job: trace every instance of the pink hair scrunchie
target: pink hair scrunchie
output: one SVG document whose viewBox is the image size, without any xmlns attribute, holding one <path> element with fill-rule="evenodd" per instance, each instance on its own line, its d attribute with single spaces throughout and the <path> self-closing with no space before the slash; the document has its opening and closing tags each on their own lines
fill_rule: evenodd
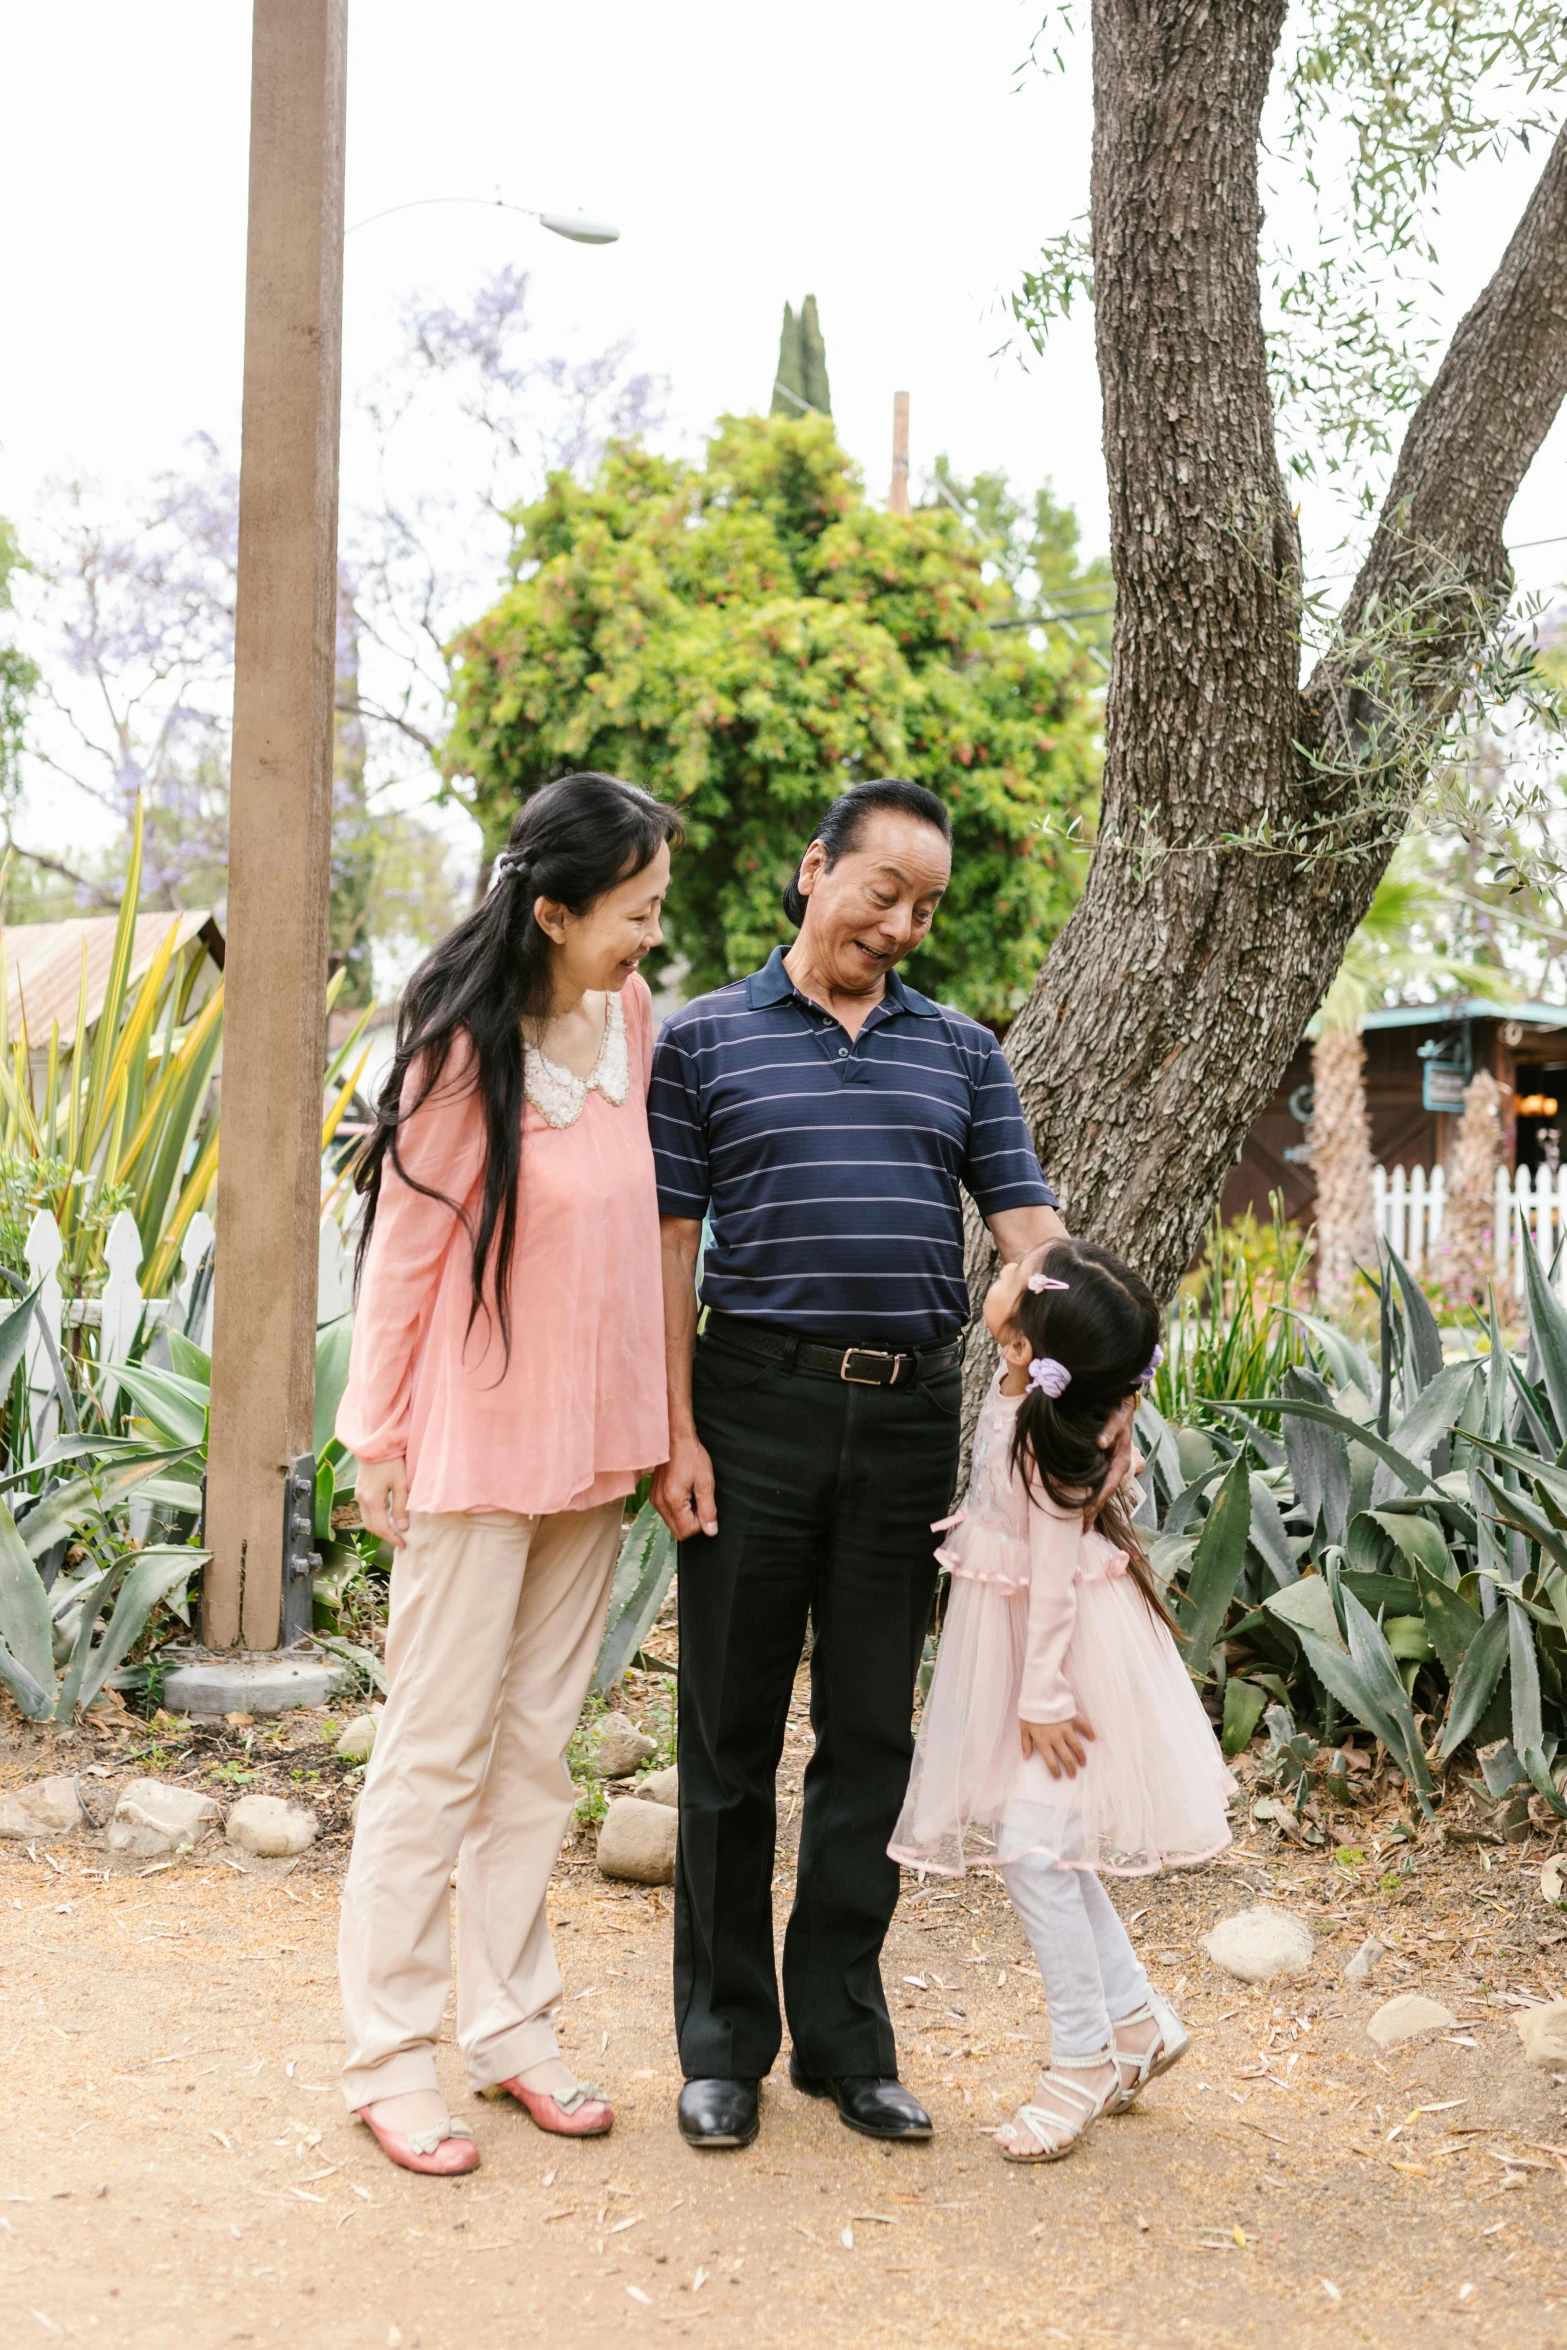
<svg viewBox="0 0 1567 2350">
<path fill-rule="evenodd" d="M 1070 1384 L 1072 1375 L 1065 1364 L 1051 1356 L 1032 1359 L 1029 1366 L 1028 1381 L 1030 1389 L 1037 1389 L 1050 1399 L 1057 1399 Z"/>
</svg>

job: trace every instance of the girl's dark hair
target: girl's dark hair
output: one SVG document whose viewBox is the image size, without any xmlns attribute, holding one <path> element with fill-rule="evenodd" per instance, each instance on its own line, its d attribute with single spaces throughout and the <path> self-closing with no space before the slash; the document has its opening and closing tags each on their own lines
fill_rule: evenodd
<svg viewBox="0 0 1567 2350">
<path fill-rule="evenodd" d="M 907 814 L 934 826 L 950 843 L 951 826 L 947 808 L 934 793 L 911 781 L 889 778 L 856 784 L 832 803 L 816 827 L 807 846 L 821 843 L 829 870 L 842 855 L 856 848 L 866 818 L 879 809 Z M 800 867 L 798 863 L 793 877 L 784 890 L 783 903 L 786 918 L 797 928 L 803 924 L 807 901 L 799 887 Z"/>
<path fill-rule="evenodd" d="M 1105 1485 L 1112 1458 L 1098 1443 L 1109 1417 L 1142 1382 L 1160 1338 L 1160 1309 L 1143 1279 L 1106 1249 L 1078 1238 L 1049 1243 L 1034 1269 L 1068 1286 L 1062 1291 L 1024 1289 L 1012 1315 L 1012 1325 L 1028 1339 L 1032 1358 L 1052 1357 L 1070 1370 L 1070 1383 L 1056 1399 L 1031 1386 L 1018 1405 L 1011 1461 L 1031 1491 L 1036 1478 L 1052 1502 L 1064 1510 L 1089 1507 Z M 1099 1507 L 1095 1526 L 1127 1555 L 1129 1571 L 1152 1612 L 1174 1629 L 1121 1489 Z"/>
<path fill-rule="evenodd" d="M 472 1250 L 470 1328 L 493 1296 L 506 1362 L 510 1357 L 509 1275 L 515 1247 L 524 1104 L 523 1021 L 544 1021 L 550 1006 L 550 940 L 534 918 L 534 904 L 541 896 L 580 915 L 608 891 L 647 868 L 663 843 L 679 839 L 679 816 L 643 790 L 607 775 L 584 771 L 539 788 L 517 814 L 484 902 L 446 935 L 413 974 L 400 1009 L 394 1059 L 376 1104 L 375 1124 L 355 1164 L 355 1185 L 366 1201 L 356 1255 L 356 1276 L 369 1248 L 387 1158 L 409 1187 L 450 1206 L 469 1229 Z M 464 1204 L 414 1179 L 398 1155 L 399 1128 L 436 1092 L 460 1031 L 470 1041 L 487 1142 L 483 1192 L 476 1226 Z"/>
</svg>

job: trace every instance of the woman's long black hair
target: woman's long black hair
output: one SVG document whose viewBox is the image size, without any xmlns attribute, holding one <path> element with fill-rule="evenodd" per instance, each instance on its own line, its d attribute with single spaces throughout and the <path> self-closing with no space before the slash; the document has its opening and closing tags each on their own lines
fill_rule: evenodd
<svg viewBox="0 0 1567 2350">
<path fill-rule="evenodd" d="M 1011 1319 L 1028 1340 L 1032 1358 L 1053 1358 L 1070 1372 L 1070 1382 L 1055 1399 L 1032 1385 L 1018 1404 L 1011 1461 L 1031 1489 L 1036 1479 L 1057 1507 L 1073 1510 L 1091 1506 L 1103 1489 L 1113 1457 L 1098 1444 L 1108 1419 L 1146 1377 L 1160 1338 L 1160 1314 L 1152 1293 L 1139 1275 L 1104 1248 L 1079 1238 L 1050 1243 L 1034 1268 L 1065 1289 L 1022 1292 Z M 1094 1523 L 1127 1556 L 1129 1571 L 1153 1613 L 1171 1623 L 1123 1493 L 1118 1490 L 1100 1505 Z"/>
<path fill-rule="evenodd" d="M 444 1201 L 469 1224 L 472 1251 L 470 1327 L 493 1296 L 506 1361 L 510 1356 L 509 1275 L 515 1247 L 524 1105 L 524 1022 L 546 1020 L 550 1004 L 550 940 L 534 918 L 534 905 L 541 896 L 580 915 L 611 889 L 642 871 L 681 830 L 677 813 L 637 787 L 600 773 L 583 771 L 538 789 L 517 814 L 484 902 L 446 935 L 413 974 L 400 1008 L 395 1057 L 376 1104 L 375 1126 L 360 1151 L 354 1181 L 365 1202 L 356 1256 L 356 1274 L 362 1269 L 371 1238 L 387 1158 L 410 1188 Z M 460 1030 L 471 1042 L 487 1140 L 483 1196 L 475 1227 L 462 1204 L 414 1179 L 397 1152 L 399 1130 L 439 1085 Z"/>
</svg>

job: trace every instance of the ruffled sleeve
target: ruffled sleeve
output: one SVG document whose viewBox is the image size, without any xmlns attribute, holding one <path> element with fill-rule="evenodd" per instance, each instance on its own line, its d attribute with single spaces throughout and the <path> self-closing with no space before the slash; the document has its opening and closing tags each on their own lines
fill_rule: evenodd
<svg viewBox="0 0 1567 2350">
<path fill-rule="evenodd" d="M 1019 1701 L 1020 1719 L 1051 1724 L 1072 1719 L 1078 1705 L 1064 1675 L 1063 1665 L 1075 1623 L 1077 1603 L 1076 1578 L 1083 1532 L 1081 1513 L 1065 1513 L 1045 1498 L 1034 1498 L 1029 1509 L 1029 1542 L 1031 1573 L 1027 1645 Z"/>
<path fill-rule="evenodd" d="M 386 1155 L 377 1211 L 353 1332 L 349 1379 L 337 1413 L 336 1434 L 350 1453 L 360 1460 L 379 1461 L 407 1453 L 417 1361 L 433 1310 L 443 1262 L 455 1236 L 468 1243 L 459 1210 L 474 1198 L 482 1181 L 486 1155 L 484 1120 L 473 1073 L 473 1049 L 464 1036 L 457 1040 L 435 1089 L 400 1129 L 397 1147 L 406 1182 Z M 432 1198 L 414 1184 L 445 1196 Z M 417 1082 L 411 1072 L 404 1095 Z"/>
</svg>

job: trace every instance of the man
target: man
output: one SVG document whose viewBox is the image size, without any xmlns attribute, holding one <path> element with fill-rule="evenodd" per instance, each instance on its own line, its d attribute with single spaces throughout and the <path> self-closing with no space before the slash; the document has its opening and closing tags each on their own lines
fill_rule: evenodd
<svg viewBox="0 0 1567 2350">
<path fill-rule="evenodd" d="M 950 825 L 940 800 L 914 783 L 890 780 L 855 786 L 825 816 L 784 899 L 800 937 L 747 979 L 698 999 L 670 1017 L 655 1052 L 649 1111 L 659 1178 L 672 1455 L 653 1485 L 657 1508 L 680 1541 L 679 1829 L 674 1960 L 683 2137 L 701 2148 L 746 2145 L 758 2134 L 758 2086 L 781 2046 L 771 1895 L 776 1825 L 774 1786 L 794 1677 L 810 1619 L 814 1754 L 806 1774 L 797 1887 L 782 1958 L 794 2086 L 834 2098 L 846 2124 L 876 2138 L 929 2138 L 930 2117 L 900 2082 L 878 1960 L 900 1882 L 886 1848 L 905 1790 L 912 1748 L 912 1693 L 936 1580 L 931 1523 L 950 1507 L 959 1446 L 961 1334 L 967 1319 L 961 1190 L 968 1189 L 1009 1261 L 1062 1232 L 1004 1057 L 988 1030 L 906 986 L 894 967 L 926 938 L 950 874 Z M 699 1343 L 694 1277 L 704 1217 L 711 1218 L 700 1292 L 708 1317 Z"/>
</svg>

